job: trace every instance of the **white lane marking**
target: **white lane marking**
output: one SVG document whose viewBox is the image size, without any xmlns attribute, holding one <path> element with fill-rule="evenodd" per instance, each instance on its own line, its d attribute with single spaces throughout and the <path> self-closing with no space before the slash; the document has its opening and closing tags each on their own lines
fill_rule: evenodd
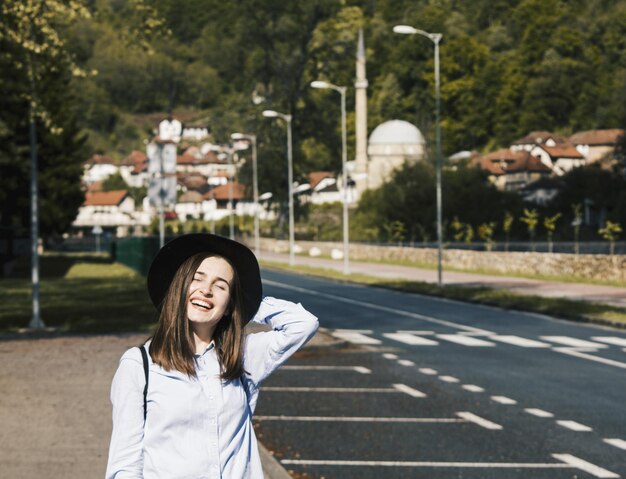
<svg viewBox="0 0 626 479">
<path fill-rule="evenodd" d="M 360 300 L 354 300 L 340 296 L 311 290 L 294 286 L 279 282 L 263 279 L 264 283 L 285 289 L 291 290 L 314 296 L 322 297 L 336 301 L 389 313 L 413 318 L 448 326 L 454 329 L 472 332 L 489 335 L 494 333 L 485 330 L 427 316 L 412 312 L 384 306 Z"/>
<path fill-rule="evenodd" d="M 462 388 L 468 391 L 476 393 L 482 392 L 486 391 L 481 387 L 476 385 L 470 384 L 465 384 L 467 385 L 463 385 Z"/>
<path fill-rule="evenodd" d="M 551 347 L 551 345 L 547 343 L 529 339 L 516 336 L 512 335 L 497 335 L 493 336 L 489 336 L 488 339 L 494 340 L 505 343 L 522 347 L 531 348 L 544 348 Z"/>
<path fill-rule="evenodd" d="M 428 346 L 432 346 L 440 344 L 436 341 L 435 341 L 412 334 L 406 333 L 396 333 L 386 333 L 382 335 L 396 341 L 411 345 Z"/>
<path fill-rule="evenodd" d="M 368 336 L 365 334 L 371 334 L 373 331 L 349 330 L 332 330 L 332 335 L 340 339 L 342 339 L 354 344 L 381 344 L 380 340 Z"/>
<path fill-rule="evenodd" d="M 607 479 L 620 477 L 619 475 L 607 470 L 569 454 L 552 454 L 552 457 L 580 470 L 589 473 L 595 477 Z"/>
<path fill-rule="evenodd" d="M 495 402 L 506 405 L 512 405 L 517 404 L 517 401 L 513 399 L 503 396 L 491 396 L 491 399 Z"/>
<path fill-rule="evenodd" d="M 423 374 L 428 375 L 437 375 L 438 373 L 437 371 L 431 368 L 419 368 L 418 371 Z"/>
<path fill-rule="evenodd" d="M 617 438 L 606 438 L 602 440 L 608 444 L 623 450 L 626 450 L 626 440 L 621 439 Z"/>
<path fill-rule="evenodd" d="M 394 354 L 390 353 L 386 353 L 382 356 L 386 359 L 394 360 L 399 358 L 398 357 L 398 356 Z"/>
<path fill-rule="evenodd" d="M 356 417 L 334 416 L 287 416 L 281 415 L 279 416 L 254 416 L 254 419 L 261 421 L 284 421 L 307 422 L 367 422 L 420 423 L 456 423 L 467 422 L 462 419 L 452 418 L 434 418 L 378 417 Z"/>
<path fill-rule="evenodd" d="M 426 397 L 426 394 L 420 391 L 403 384 L 393 384 L 393 388 L 359 388 L 337 387 L 273 387 L 269 386 L 260 388 L 265 392 L 313 392 L 336 393 L 403 393 L 418 398 Z"/>
<path fill-rule="evenodd" d="M 580 432 L 587 432 L 592 431 L 592 428 L 588 426 L 579 423 L 575 421 L 569 420 L 556 420 L 557 424 L 573 431 Z"/>
<path fill-rule="evenodd" d="M 405 366 L 415 366 L 415 363 L 412 361 L 404 359 L 397 360 L 398 364 Z"/>
<path fill-rule="evenodd" d="M 596 349 L 607 348 L 607 345 L 595 342 L 564 336 L 542 336 L 539 338 L 544 340 L 567 346 L 579 348 L 591 348 Z"/>
<path fill-rule="evenodd" d="M 451 383 L 456 383 L 460 382 L 459 379 L 456 378 L 452 376 L 443 375 L 445 376 L 439 376 L 439 379 L 444 382 Z"/>
<path fill-rule="evenodd" d="M 621 347 L 626 346 L 626 338 L 616 337 L 609 337 L 603 336 L 605 337 L 592 337 L 593 340 L 613 345 L 619 346 Z"/>
<path fill-rule="evenodd" d="M 626 369 L 626 363 L 617 361 L 588 354 L 589 350 L 578 350 L 574 348 L 565 348 L 553 348 L 553 350 L 560 353 L 585 359 L 605 364 L 624 369 Z"/>
<path fill-rule="evenodd" d="M 320 387 L 271 387 L 262 387 L 261 390 L 265 392 L 267 391 L 272 392 L 316 392 L 339 393 L 397 393 L 399 392 L 397 388 L 364 388 Z"/>
<path fill-rule="evenodd" d="M 456 415 L 468 421 L 490 430 L 502 430 L 503 428 L 502 426 L 492 422 L 488 420 L 478 416 L 470 412 L 457 412 Z"/>
<path fill-rule="evenodd" d="M 409 467 L 416 468 L 421 467 L 444 468 L 502 468 L 507 469 L 511 468 L 516 469 L 570 469 L 572 466 L 560 463 L 493 463 L 449 462 L 417 461 L 366 461 L 344 460 L 319 460 L 297 459 L 282 459 L 280 462 L 285 465 L 334 466 L 377 467 Z"/>
<path fill-rule="evenodd" d="M 403 384 L 393 384 L 393 386 L 398 392 L 402 392 L 416 398 L 421 398 L 426 397 L 426 394 L 418 390 Z"/>
<path fill-rule="evenodd" d="M 525 411 L 529 414 L 533 415 L 537 417 L 545 418 L 549 418 L 554 417 L 554 414 L 544 410 L 536 408 L 526 408 Z"/>
<path fill-rule="evenodd" d="M 448 341 L 466 346 L 475 347 L 490 347 L 495 346 L 495 343 L 490 342 L 479 339 L 471 336 L 462 335 L 444 334 L 438 334 L 437 337 Z"/>
<path fill-rule="evenodd" d="M 281 371 L 288 370 L 344 370 L 353 371 L 357 372 L 361 374 L 369 374 L 372 372 L 370 369 L 360 366 L 326 366 L 322 365 L 316 366 L 305 366 L 291 365 L 281 366 Z"/>
</svg>

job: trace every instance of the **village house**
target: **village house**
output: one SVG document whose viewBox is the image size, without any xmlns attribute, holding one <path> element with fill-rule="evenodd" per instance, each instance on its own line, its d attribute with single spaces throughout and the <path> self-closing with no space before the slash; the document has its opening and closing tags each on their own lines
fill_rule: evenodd
<svg viewBox="0 0 626 479">
<path fill-rule="evenodd" d="M 85 200 L 79 211 L 77 216 L 72 225 L 73 229 L 79 232 L 88 232 L 97 226 L 118 236 L 126 236 L 136 227 L 146 227 L 149 223 L 149 217 L 135 210 L 135 202 L 126 189 L 112 191 L 88 191 L 85 196 Z"/>
<path fill-rule="evenodd" d="M 120 174 L 126 183 L 131 187 L 139 188 L 146 185 L 149 179 L 148 168 L 148 159 L 146 154 L 137 150 L 133 150 L 122 162 L 119 170 Z"/>
<path fill-rule="evenodd" d="M 567 145 L 553 146 L 555 147 L 545 146 L 536 146 L 531 150 L 531 154 L 539 158 L 543 164 L 550 168 L 556 176 L 561 176 L 577 167 L 584 166 L 586 162 L 585 158 L 575 147 Z"/>
<path fill-rule="evenodd" d="M 205 201 L 203 195 L 197 191 L 191 190 L 182 194 L 178 199 L 174 207 L 177 217 L 181 220 L 199 219 L 203 218 L 205 213 L 207 213 L 209 209 L 204 205 Z M 213 204 L 213 209 L 216 207 Z"/>
<path fill-rule="evenodd" d="M 199 142 L 208 138 L 209 136 L 209 130 L 208 126 L 203 123 L 194 123 L 190 124 L 184 124 L 182 130 L 182 140 L 188 140 L 192 141 Z"/>
<path fill-rule="evenodd" d="M 322 204 L 342 201 L 342 196 L 338 188 L 338 183 L 334 174 L 327 171 L 319 171 L 317 172 L 313 172 L 308 175 L 308 179 L 310 188 L 306 194 L 307 200 L 313 204 Z"/>
<path fill-rule="evenodd" d="M 533 155 L 528 150 L 523 150 L 513 151 L 509 149 L 501 149 L 481 157 L 475 158 L 471 164 L 475 165 L 488 172 L 490 181 L 500 190 L 513 191 L 517 191 L 523 188 L 528 184 L 548 176 L 552 175 L 552 169 L 542 163 L 541 159 Z"/>
<path fill-rule="evenodd" d="M 470 163 L 488 172 L 489 179 L 499 190 L 519 191 L 525 199 L 541 204 L 556 195 L 562 183 L 556 181 L 545 181 L 550 177 L 560 177 L 575 168 L 599 161 L 611 155 L 624 130 L 613 129 L 611 130 L 594 130 L 577 133 L 567 138 L 545 131 L 535 131 L 516 141 L 507 149 L 501 149 L 478 158 L 474 158 Z"/>
<path fill-rule="evenodd" d="M 603 130 L 594 130 L 579 132 L 573 135 L 569 138 L 569 142 L 585 157 L 588 163 L 594 163 L 601 160 L 614 151 L 619 139 L 625 134 L 625 130 L 621 129 L 605 129 Z"/>
<path fill-rule="evenodd" d="M 104 155 L 95 154 L 83 163 L 83 174 L 82 179 L 84 184 L 89 185 L 94 183 L 103 181 L 109 177 L 119 172 L 119 168 L 111 158 Z"/>
<path fill-rule="evenodd" d="M 548 131 L 533 131 L 524 137 L 513 142 L 510 148 L 513 151 L 530 151 L 537 146 L 555 147 L 561 145 L 567 145 L 568 141 L 566 138 L 552 133 Z"/>
</svg>

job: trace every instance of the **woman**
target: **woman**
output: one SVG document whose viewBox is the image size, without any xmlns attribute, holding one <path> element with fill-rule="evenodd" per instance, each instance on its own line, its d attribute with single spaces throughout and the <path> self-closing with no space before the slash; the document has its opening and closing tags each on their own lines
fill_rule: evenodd
<svg viewBox="0 0 626 479">
<path fill-rule="evenodd" d="M 269 297 L 263 299 L 259 266 L 254 254 L 244 245 L 222 237 L 206 234 L 191 234 L 179 237 L 166 244 L 155 257 L 148 273 L 148 292 L 160 314 L 157 329 L 152 337 L 143 347 L 148 350 L 148 386 L 145 394 L 146 378 L 140 348 L 131 348 L 122 356 L 112 384 L 113 427 L 106 478 L 226 478 L 263 478 L 256 440 L 251 422 L 261 382 L 313 336 L 318 326 L 317 319 L 300 305 Z M 270 331 L 244 336 L 244 325 L 251 321 L 271 325 Z"/>
</svg>

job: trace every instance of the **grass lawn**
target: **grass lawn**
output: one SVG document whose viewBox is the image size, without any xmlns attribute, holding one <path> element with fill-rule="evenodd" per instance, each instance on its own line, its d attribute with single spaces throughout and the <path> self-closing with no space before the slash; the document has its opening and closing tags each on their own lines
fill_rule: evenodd
<svg viewBox="0 0 626 479">
<path fill-rule="evenodd" d="M 545 314 L 565 319 L 581 321 L 589 321 L 626 327 L 626 309 L 613 306 L 580 301 L 520 294 L 504 290 L 481 287 L 472 287 L 449 285 L 439 286 L 431 283 L 412 281 L 390 280 L 359 274 L 344 275 L 337 271 L 328 269 L 303 266 L 289 266 L 282 263 L 263 261 L 261 266 L 269 268 L 282 270 L 386 288 L 427 295 L 496 306 L 504 308 Z"/>
<path fill-rule="evenodd" d="M 148 297 L 144 278 L 119 263 L 112 263 L 107 256 L 92 254 L 47 254 L 41 256 L 40 302 L 42 319 L 47 327 L 52 327 L 61 332 L 88 333 L 104 333 L 150 331 L 155 321 L 155 311 Z M 27 327 L 32 315 L 32 304 L 29 265 L 18 264 L 16 268 L 16 278 L 0 278 L 0 332 L 14 332 Z"/>
</svg>

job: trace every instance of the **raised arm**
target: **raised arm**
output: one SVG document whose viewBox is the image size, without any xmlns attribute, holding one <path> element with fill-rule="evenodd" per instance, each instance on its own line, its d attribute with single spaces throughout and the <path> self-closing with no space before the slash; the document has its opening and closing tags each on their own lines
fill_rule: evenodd
<svg viewBox="0 0 626 479">
<path fill-rule="evenodd" d="M 273 329 L 269 331 L 251 334 L 247 337 L 244 361 L 244 366 L 248 378 L 256 387 L 314 335 L 318 327 L 318 321 L 315 316 L 303 308 L 301 304 L 266 296 L 262 301 L 258 312 L 252 321 L 268 325 Z"/>
<path fill-rule="evenodd" d="M 112 383 L 111 394 L 113 426 L 106 475 L 106 479 L 141 479 L 143 475 L 143 441 L 144 431 L 143 390 L 145 383 L 145 378 L 139 348 L 131 348 L 122 357 Z"/>
</svg>

